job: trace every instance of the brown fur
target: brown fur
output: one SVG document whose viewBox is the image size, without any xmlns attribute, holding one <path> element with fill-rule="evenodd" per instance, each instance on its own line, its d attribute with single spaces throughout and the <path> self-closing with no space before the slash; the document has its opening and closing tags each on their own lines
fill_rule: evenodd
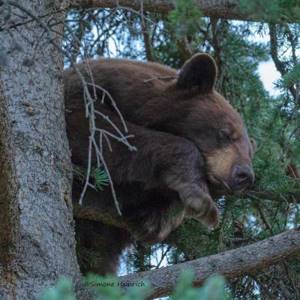
<svg viewBox="0 0 300 300">
<path fill-rule="evenodd" d="M 127 122 L 129 132 L 136 137 L 131 141 L 137 148 L 138 152 L 131 152 L 122 144 L 113 141 L 113 152 L 106 150 L 104 154 L 113 179 L 117 188 L 126 186 L 125 191 L 130 197 L 124 196 L 122 190 L 119 195 L 124 219 L 130 224 L 131 232 L 135 238 L 145 241 L 161 241 L 182 222 L 184 216 L 196 217 L 208 226 L 216 226 L 218 222 L 218 214 L 217 209 L 210 195 L 210 191 L 223 190 L 229 191 L 245 188 L 245 183 L 237 185 L 236 172 L 237 167 L 246 166 L 251 170 L 252 147 L 240 116 L 224 98 L 213 89 L 216 74 L 215 63 L 208 55 L 196 55 L 186 63 L 179 74 L 173 69 L 157 64 L 114 59 L 93 61 L 78 66 L 88 82 L 94 85 L 89 87 L 91 94 L 99 99 L 95 104 L 96 109 L 109 116 L 113 122 L 121 128 L 122 126 L 110 100 L 106 96 L 105 103 L 101 105 L 102 93 L 95 85 L 99 85 L 110 93 Z M 88 138 L 88 123 L 84 116 L 83 95 L 82 85 L 76 73 L 71 68 L 64 73 L 65 87 L 67 129 L 71 147 L 73 164 L 86 165 Z M 100 117 L 96 119 L 97 127 L 112 131 L 111 126 Z"/>
</svg>

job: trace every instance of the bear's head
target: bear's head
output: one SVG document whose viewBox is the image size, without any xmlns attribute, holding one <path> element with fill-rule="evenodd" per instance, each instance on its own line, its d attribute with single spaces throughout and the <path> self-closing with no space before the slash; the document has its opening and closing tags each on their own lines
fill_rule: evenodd
<svg viewBox="0 0 300 300">
<path fill-rule="evenodd" d="M 254 183 L 254 174 L 251 162 L 255 149 L 255 142 L 248 137 L 247 131 L 239 114 L 224 97 L 217 92 L 214 88 L 217 72 L 216 64 L 212 57 L 206 54 L 196 54 L 184 64 L 175 83 L 168 89 L 169 96 L 178 103 L 182 103 L 179 107 L 180 113 L 180 122 L 169 122 L 168 130 L 174 133 L 185 137 L 193 141 L 202 154 L 206 162 L 207 174 L 207 178 L 210 185 L 213 189 L 223 193 L 229 193 L 242 191 Z"/>
</svg>

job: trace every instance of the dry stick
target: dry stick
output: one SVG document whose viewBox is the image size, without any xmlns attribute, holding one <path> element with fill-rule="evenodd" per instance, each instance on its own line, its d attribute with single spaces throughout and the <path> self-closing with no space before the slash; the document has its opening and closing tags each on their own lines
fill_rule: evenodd
<svg viewBox="0 0 300 300">
<path fill-rule="evenodd" d="M 86 177 L 85 183 L 79 199 L 79 204 L 82 205 L 83 199 L 87 190 L 89 184 L 89 180 L 91 172 L 92 156 L 92 150 L 94 135 L 95 133 L 93 129 L 93 128 L 96 128 L 92 126 L 94 123 L 94 116 L 91 114 L 89 114 L 89 106 L 93 106 L 93 100 L 91 97 L 87 87 L 87 84 L 83 76 L 74 63 L 74 69 L 76 73 L 79 77 L 82 83 L 84 91 L 84 98 L 86 110 L 86 117 L 89 118 L 89 124 L 90 134 L 89 138 L 88 157 L 88 163 Z"/>
<path fill-rule="evenodd" d="M 171 250 L 172 246 L 169 245 L 165 251 L 162 251 L 161 257 L 159 261 L 157 261 L 157 265 L 156 265 L 155 269 L 159 269 L 161 265 L 162 264 L 164 259 L 167 255 L 170 250 Z"/>
<path fill-rule="evenodd" d="M 89 180 L 91 169 L 91 158 L 92 148 L 94 148 L 96 153 L 97 161 L 98 165 L 100 160 L 105 170 L 108 177 L 114 202 L 119 215 L 122 215 L 119 204 L 117 198 L 114 186 L 109 170 L 102 154 L 102 143 L 98 146 L 95 140 L 95 135 L 97 128 L 95 122 L 95 114 L 101 115 L 119 134 L 122 138 L 119 138 L 114 135 L 110 134 L 111 137 L 115 137 L 119 142 L 123 142 L 131 151 L 135 151 L 137 149 L 129 144 L 126 138 L 114 123 L 110 121 L 109 117 L 96 110 L 94 106 L 94 101 L 98 99 L 97 98 L 96 88 L 100 89 L 102 92 L 102 103 L 104 100 L 105 95 L 107 95 L 120 118 L 126 132 L 128 131 L 125 121 L 115 102 L 110 93 L 100 86 L 95 84 L 86 83 L 81 73 L 80 75 L 84 89 L 84 98 L 86 105 L 86 114 L 89 118 L 90 138 L 92 140 L 92 144 L 89 147 L 88 164 L 88 168 L 87 175 L 84 187 L 79 200 L 79 204 L 81 205 L 86 192 L 89 185 Z M 91 96 L 87 87 L 87 85 L 92 85 L 94 89 L 95 100 Z M 94 82 L 92 73 L 88 63 L 87 64 L 88 72 L 93 82 Z M 100 132 L 104 130 L 99 129 Z M 106 130 L 106 136 L 108 133 Z M 79 73 L 79 70 L 76 71 Z"/>
<path fill-rule="evenodd" d="M 88 90 L 86 82 L 81 73 L 80 75 L 77 69 L 77 74 L 83 79 L 82 83 L 84 87 L 84 98 L 86 103 L 88 103 L 90 107 L 90 111 L 87 111 L 90 122 L 90 131 L 88 157 L 88 167 L 85 184 L 79 200 L 79 204 L 82 205 L 83 198 L 86 192 L 89 185 L 89 179 L 91 171 L 92 149 L 93 145 L 96 152 L 96 156 L 98 156 L 103 165 L 109 180 L 112 194 L 117 211 L 119 215 L 122 215 L 115 191 L 113 182 L 110 173 L 103 156 L 95 140 L 96 125 L 95 124 L 95 114 L 96 110 L 94 108 L 94 101 L 91 96 Z M 86 102 L 87 100 L 90 102 Z"/>
<path fill-rule="evenodd" d="M 196 286 L 200 286 L 204 280 L 213 274 L 218 273 L 229 279 L 235 278 L 247 274 L 252 274 L 291 256 L 296 255 L 300 255 L 300 227 L 290 230 L 261 241 L 242 247 L 217 254 L 201 258 L 191 261 L 156 270 L 137 273 L 119 277 L 119 280 L 128 286 L 136 284 L 138 282 L 147 281 L 152 285 L 150 299 L 170 295 L 176 285 L 178 278 L 182 271 L 189 269 L 193 271 L 195 275 L 193 283 Z"/>
<path fill-rule="evenodd" d="M 84 187 L 80 196 L 79 203 L 81 206 L 86 192 L 89 185 L 89 180 L 91 172 L 92 153 L 93 145 L 96 152 L 97 162 L 101 161 L 104 167 L 109 180 L 111 190 L 115 206 L 119 215 L 122 215 L 115 191 L 113 182 L 109 171 L 105 161 L 100 150 L 99 149 L 95 140 L 95 134 L 97 128 L 95 124 L 95 113 L 97 112 L 94 107 L 94 100 L 90 94 L 87 86 L 88 84 L 76 66 L 74 66 L 75 71 L 81 79 L 84 89 L 84 98 L 86 105 L 86 114 L 89 119 L 90 137 L 89 137 L 88 160 L 88 167 Z M 98 146 L 102 149 L 102 145 Z"/>
<path fill-rule="evenodd" d="M 82 205 L 83 198 L 88 186 L 91 186 L 89 179 L 91 171 L 92 155 L 92 148 L 95 132 L 95 126 L 94 101 L 91 96 L 87 87 L 87 84 L 83 76 L 72 60 L 71 61 L 75 71 L 79 77 L 83 85 L 84 89 L 84 98 L 86 106 L 86 116 L 89 117 L 90 130 L 88 158 L 88 167 L 85 184 L 79 200 L 79 204 Z M 51 38 L 51 31 L 54 32 L 49 26 L 36 17 L 33 13 L 21 5 L 14 1 L 7 1 L 8 4 L 13 6 L 19 9 L 24 12 L 30 17 L 37 22 L 38 25 L 45 30 L 49 37 L 49 41 L 54 47 L 68 56 L 68 54 L 59 47 Z M 109 175 L 110 185 L 114 200 L 118 213 L 121 215 L 113 184 L 110 176 Z M 108 170 L 102 154 L 100 158 L 107 171 Z M 110 95 L 109 95 L 114 107 L 116 108 L 115 103 Z M 66 27 L 72 35 L 74 37 L 72 32 L 67 25 Z M 89 106 L 91 106 L 91 114 L 89 111 Z M 125 130 L 127 130 L 126 123 L 125 125 Z M 85 100 L 89 100 L 88 102 Z"/>
<path fill-rule="evenodd" d="M 92 146 L 92 138 L 90 135 L 89 139 L 88 156 L 88 163 L 85 182 L 79 201 L 79 204 L 82 205 L 83 199 L 84 196 L 87 190 L 89 183 L 89 179 L 91 171 L 91 160 L 92 150 L 91 152 Z"/>
<path fill-rule="evenodd" d="M 108 96 L 109 100 L 110 100 L 113 107 L 116 111 L 121 121 L 123 126 L 126 133 L 128 132 L 128 129 L 125 121 L 122 115 L 122 114 L 118 108 L 116 104 L 116 103 L 111 95 L 107 90 L 102 87 L 98 85 L 93 83 L 93 86 L 101 91 L 102 91 L 103 95 L 102 96 L 101 103 L 104 103 L 105 97 L 106 96 Z M 91 85 L 89 82 L 88 85 Z"/>
<path fill-rule="evenodd" d="M 103 156 L 101 152 L 98 148 L 96 144 L 94 144 L 95 149 L 100 158 L 101 161 L 103 165 L 109 180 L 111 183 L 111 190 L 115 205 L 119 215 L 121 216 L 122 215 L 119 204 L 114 187 L 114 185 L 111 177 L 110 172 L 105 161 Z"/>
<path fill-rule="evenodd" d="M 101 131 L 106 133 L 115 138 L 116 140 L 121 141 L 128 147 L 130 151 L 137 151 L 137 148 L 129 143 L 127 139 L 128 138 L 134 137 L 134 135 L 127 135 L 126 137 L 110 119 L 108 116 L 97 110 L 95 110 L 94 113 L 101 116 L 104 120 L 108 122 L 117 132 L 120 136 L 120 138 L 111 133 L 103 129 L 98 129 L 98 131 Z"/>
<path fill-rule="evenodd" d="M 113 149 L 112 148 L 107 135 L 110 135 L 110 137 L 115 138 L 117 141 L 122 142 L 128 147 L 130 151 L 134 151 L 137 149 L 129 143 L 127 139 L 113 122 L 106 116 L 100 112 L 95 109 L 94 103 L 97 99 L 97 89 L 102 90 L 102 97 L 101 102 L 103 103 L 106 95 L 112 104 L 112 105 L 120 119 L 126 133 L 128 132 L 128 130 L 125 121 L 114 100 L 108 91 L 100 86 L 95 84 L 93 79 L 93 75 L 88 60 L 85 61 L 86 70 L 90 77 L 93 83 L 87 83 L 84 77 L 80 71 L 72 61 L 73 68 L 79 77 L 82 83 L 84 91 L 84 97 L 86 112 L 86 117 L 89 118 L 89 128 L 90 132 L 88 154 L 88 164 L 86 178 L 84 186 L 79 200 L 79 204 L 82 205 L 83 199 L 88 187 L 91 186 L 89 180 L 91 173 L 92 156 L 92 152 L 93 148 L 95 149 L 97 162 L 97 166 L 99 167 L 101 162 L 105 170 L 108 177 L 111 190 L 115 205 L 119 215 L 122 215 L 117 198 L 114 186 L 109 170 L 102 154 L 102 132 L 108 144 L 109 150 Z M 95 115 L 97 114 L 101 115 L 117 132 L 120 136 L 120 138 L 115 135 L 97 128 L 95 122 Z M 99 143 L 99 147 L 97 144 L 95 138 L 95 134 L 98 130 L 100 132 Z M 95 99 L 91 96 L 88 88 L 88 85 L 93 87 Z M 72 36 L 73 35 L 72 31 L 67 27 Z"/>
<path fill-rule="evenodd" d="M 102 135 L 105 134 L 107 136 L 109 136 L 113 138 L 122 143 L 126 144 L 126 140 L 129 138 L 134 137 L 134 135 L 128 135 L 120 138 L 117 136 L 111 133 L 110 132 L 103 129 L 96 129 L 96 131 L 99 131 Z"/>
<path fill-rule="evenodd" d="M 100 134 L 99 139 L 99 143 L 102 144 L 103 142 L 103 136 L 104 138 L 107 143 L 108 148 L 110 152 L 112 152 L 112 148 L 111 143 L 109 139 L 105 133 L 103 133 L 103 130 Z"/>
</svg>

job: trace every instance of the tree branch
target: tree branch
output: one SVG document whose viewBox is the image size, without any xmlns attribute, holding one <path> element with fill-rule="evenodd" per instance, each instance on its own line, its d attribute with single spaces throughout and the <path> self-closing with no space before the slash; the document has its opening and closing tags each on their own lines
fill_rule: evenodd
<svg viewBox="0 0 300 300">
<path fill-rule="evenodd" d="M 72 7 L 77 8 L 93 8 L 101 7 L 112 8 L 116 8 L 119 6 L 126 7 L 137 10 L 140 10 L 142 2 L 144 11 L 167 13 L 171 10 L 175 8 L 175 1 L 167 0 L 143 0 L 145 1 L 137 0 L 71 0 L 70 2 Z M 234 14 L 237 18 L 241 17 L 241 13 L 237 9 L 238 4 L 238 0 L 220 0 L 216 1 L 204 0 L 197 0 L 196 2 L 201 9 L 204 15 L 216 16 L 221 17 L 228 18 L 229 16 Z"/>
<path fill-rule="evenodd" d="M 112 213 L 107 211 L 98 209 L 98 210 L 94 209 L 90 207 L 82 207 L 82 206 L 75 203 L 73 203 L 74 218 L 79 219 L 94 221 L 101 222 L 107 225 L 110 225 L 119 228 L 124 229 L 128 229 L 127 225 L 126 224 L 122 219 L 120 216 L 112 215 Z"/>
<path fill-rule="evenodd" d="M 187 262 L 156 270 L 127 275 L 118 278 L 123 283 L 134 283 L 148 280 L 152 286 L 151 300 L 153 298 L 165 296 L 170 294 L 174 288 L 181 271 L 189 269 L 195 273 L 194 286 L 200 286 L 206 278 L 215 273 L 221 274 L 228 279 L 230 279 L 247 274 L 255 273 L 288 257 L 300 254 L 300 226 L 296 229 L 290 230 L 259 242 L 243 247 Z"/>
<path fill-rule="evenodd" d="M 277 31 L 276 24 L 269 24 L 270 45 L 270 48 L 271 56 L 273 60 L 277 70 L 281 75 L 282 76 L 286 75 L 288 72 L 287 64 L 280 60 L 278 50 L 278 44 Z M 297 93 L 294 87 L 290 85 L 289 90 L 292 95 L 294 99 L 297 99 Z"/>
<path fill-rule="evenodd" d="M 84 9 L 89 8 L 112 8 L 125 7 L 130 9 L 139 10 L 141 9 L 141 3 L 142 3 L 144 11 L 164 13 L 167 13 L 175 7 L 175 1 L 169 0 L 70 0 L 70 4 L 71 8 L 80 8 Z M 262 17 L 254 13 L 256 12 L 250 13 L 242 12 L 239 7 L 239 0 L 195 0 L 196 4 L 198 5 L 202 12 L 204 16 L 216 18 L 233 19 L 241 20 L 258 21 L 262 21 Z M 283 20 L 278 20 L 279 23 Z M 291 22 L 294 20 L 290 20 Z"/>
<path fill-rule="evenodd" d="M 260 201 L 268 200 L 278 202 L 282 202 L 284 201 L 290 203 L 300 203 L 300 192 L 298 191 L 289 192 L 284 194 L 274 192 L 270 191 L 260 191 L 250 190 L 245 193 L 245 197 L 248 197 L 253 199 L 262 200 Z"/>
</svg>

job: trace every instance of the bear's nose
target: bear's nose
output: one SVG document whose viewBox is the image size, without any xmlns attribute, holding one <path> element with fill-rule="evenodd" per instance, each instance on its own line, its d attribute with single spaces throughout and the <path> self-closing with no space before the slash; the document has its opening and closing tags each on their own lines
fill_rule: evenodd
<svg viewBox="0 0 300 300">
<path fill-rule="evenodd" d="M 234 183 L 236 191 L 237 190 L 242 189 L 251 185 L 254 183 L 254 173 L 251 167 L 247 165 L 236 165 L 234 168 L 233 172 L 233 176 L 235 184 Z"/>
</svg>

